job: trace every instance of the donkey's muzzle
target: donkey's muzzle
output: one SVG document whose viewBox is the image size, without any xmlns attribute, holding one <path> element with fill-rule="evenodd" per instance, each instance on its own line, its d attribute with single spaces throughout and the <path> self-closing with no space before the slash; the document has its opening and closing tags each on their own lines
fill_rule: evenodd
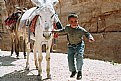
<svg viewBox="0 0 121 81">
<path fill-rule="evenodd" d="M 52 33 L 50 32 L 44 32 L 43 35 L 44 38 L 45 36 L 45 39 L 50 39 Z"/>
</svg>

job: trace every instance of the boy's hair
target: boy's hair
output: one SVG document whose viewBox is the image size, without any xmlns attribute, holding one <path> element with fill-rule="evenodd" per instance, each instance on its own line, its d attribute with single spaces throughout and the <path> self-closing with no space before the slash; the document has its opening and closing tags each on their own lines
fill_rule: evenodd
<svg viewBox="0 0 121 81">
<path fill-rule="evenodd" d="M 71 18 L 78 18 L 78 15 L 74 13 L 70 13 L 68 16 L 68 20 Z"/>
</svg>

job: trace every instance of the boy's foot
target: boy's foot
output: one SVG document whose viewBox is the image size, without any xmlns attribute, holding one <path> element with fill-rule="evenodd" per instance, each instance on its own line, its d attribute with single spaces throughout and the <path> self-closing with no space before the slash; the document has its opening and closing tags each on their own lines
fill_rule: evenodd
<svg viewBox="0 0 121 81">
<path fill-rule="evenodd" d="M 77 72 L 75 71 L 73 71 L 71 75 L 70 76 L 70 77 L 74 77 Z"/>
<path fill-rule="evenodd" d="M 82 72 L 80 70 L 77 74 L 77 80 L 78 80 L 82 79 Z"/>
</svg>

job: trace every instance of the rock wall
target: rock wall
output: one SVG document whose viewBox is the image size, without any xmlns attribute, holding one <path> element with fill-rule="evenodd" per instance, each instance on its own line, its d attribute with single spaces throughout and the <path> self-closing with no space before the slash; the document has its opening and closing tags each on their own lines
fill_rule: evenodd
<svg viewBox="0 0 121 81">
<path fill-rule="evenodd" d="M 58 13 L 62 23 L 64 26 L 68 23 L 67 20 L 67 16 L 68 14 L 73 12 L 78 14 L 79 16 L 79 24 L 91 33 L 94 37 L 96 41 L 93 43 L 89 43 L 87 39 L 86 38 L 84 39 L 86 44 L 85 49 L 85 57 L 93 58 L 98 59 L 109 61 L 113 61 L 121 63 L 121 42 L 121 0 L 60 0 L 60 5 L 59 3 L 56 7 L 57 14 Z M 29 8 L 34 5 L 29 1 L 31 0 L 24 0 L 24 2 L 21 1 L 23 0 L 3 0 L 4 4 L 4 7 L 6 7 L 6 9 L 4 13 L 8 13 L 9 14 L 13 12 L 15 8 L 13 8 L 17 5 L 19 5 L 21 7 L 25 7 Z M 57 52 L 62 52 L 67 53 L 67 41 L 66 36 L 62 35 L 60 35 L 57 41 Z M 2 8 L 3 10 L 3 5 Z M 0 3 L 1 5 L 1 1 Z M 3 15 L 2 17 L 4 17 Z"/>
<path fill-rule="evenodd" d="M 2 19 L 2 23 L 4 24 L 4 20 L 11 14 L 16 11 L 16 7 L 20 7 L 21 9 L 25 8 L 29 8 L 28 9 L 34 5 L 32 4 L 31 0 L 23 0 L 25 1 L 21 0 L 0 0 L 0 19 Z"/>
<path fill-rule="evenodd" d="M 16 9 L 14 8 L 16 7 L 19 6 L 17 7 L 24 8 L 29 8 L 33 6 L 32 2 L 30 1 L 32 0 L 23 0 L 25 1 L 21 0 L 4 0 L 6 8 L 6 10 L 8 13 L 8 15 L 14 12 L 15 12 Z"/>
<path fill-rule="evenodd" d="M 96 41 L 93 43 L 89 43 L 87 39 L 85 38 L 86 47 L 85 48 L 85 57 L 93 58 L 98 59 L 104 60 L 113 61 L 121 63 L 121 55 L 120 57 L 121 51 L 121 16 L 121 0 L 61 0 L 61 6 L 58 6 L 57 12 L 58 11 L 62 22 L 64 26 L 68 23 L 67 20 L 67 16 L 69 13 L 73 13 L 73 12 L 78 14 L 79 16 L 79 24 L 91 33 L 94 37 Z M 64 38 L 64 36 L 60 36 L 58 40 L 58 51 L 60 48 L 62 49 L 68 46 L 65 44 L 67 43 L 67 39 Z M 61 46 L 61 42 L 62 40 L 59 39 L 63 38 L 63 39 L 63 43 L 66 43 L 62 45 Z M 64 49 L 65 52 L 67 52 L 67 49 Z M 61 15 L 60 13 L 61 11 Z"/>
</svg>

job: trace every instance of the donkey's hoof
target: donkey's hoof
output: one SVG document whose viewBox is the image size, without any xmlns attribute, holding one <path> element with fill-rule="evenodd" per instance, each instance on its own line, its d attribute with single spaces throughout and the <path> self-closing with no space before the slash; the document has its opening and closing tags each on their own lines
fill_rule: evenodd
<svg viewBox="0 0 121 81">
<path fill-rule="evenodd" d="M 42 81 L 42 75 L 41 77 L 38 73 L 37 78 L 38 80 L 41 81 Z"/>
<path fill-rule="evenodd" d="M 13 50 L 11 53 L 11 57 L 13 54 Z"/>
<path fill-rule="evenodd" d="M 51 79 L 51 74 L 47 74 L 47 79 Z"/>
<path fill-rule="evenodd" d="M 24 59 L 26 59 L 26 56 L 24 56 Z"/>
<path fill-rule="evenodd" d="M 29 71 L 29 66 L 27 66 L 26 65 L 25 70 Z"/>
<path fill-rule="evenodd" d="M 36 67 L 36 70 L 38 70 L 38 67 Z"/>
<path fill-rule="evenodd" d="M 19 56 L 16 56 L 17 59 L 19 59 Z"/>
</svg>

